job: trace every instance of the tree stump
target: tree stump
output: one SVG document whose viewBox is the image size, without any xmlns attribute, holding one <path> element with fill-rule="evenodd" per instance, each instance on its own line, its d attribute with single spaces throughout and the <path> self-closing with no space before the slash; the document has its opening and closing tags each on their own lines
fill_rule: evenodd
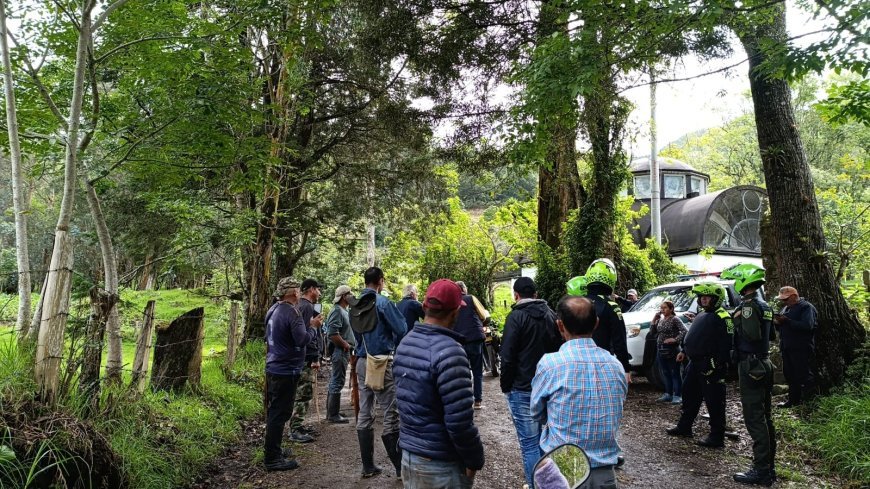
<svg viewBox="0 0 870 489">
<path fill-rule="evenodd" d="M 87 405 L 89 409 L 87 415 L 96 407 L 100 390 L 100 374 L 101 362 L 106 325 L 110 311 L 117 302 L 118 296 L 96 287 L 92 287 L 89 292 L 91 303 L 91 313 L 87 323 L 85 344 L 83 349 L 82 364 L 79 380 L 81 391 L 89 401 Z"/>
<path fill-rule="evenodd" d="M 145 381 L 148 371 L 149 354 L 151 349 L 153 333 L 153 323 L 154 317 L 155 301 L 152 300 L 147 303 L 144 313 L 143 323 L 137 341 L 135 355 L 132 372 L 131 387 L 137 394 L 144 393 Z"/>
<path fill-rule="evenodd" d="M 238 320 L 239 304 L 234 301 L 231 304 L 228 333 L 228 340 L 224 368 L 228 375 L 231 371 L 235 362 L 238 343 Z"/>
<path fill-rule="evenodd" d="M 202 354 L 204 308 L 196 308 L 175 319 L 168 327 L 158 329 L 154 352 L 154 358 L 151 381 L 152 390 L 162 390 L 177 391 L 183 388 L 188 382 L 193 386 L 198 386 L 200 382 Z"/>
</svg>

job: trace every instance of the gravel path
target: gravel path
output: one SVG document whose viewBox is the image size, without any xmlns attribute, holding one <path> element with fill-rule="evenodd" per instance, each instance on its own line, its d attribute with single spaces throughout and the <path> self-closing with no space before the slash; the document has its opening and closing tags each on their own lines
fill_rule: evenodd
<svg viewBox="0 0 870 489">
<path fill-rule="evenodd" d="M 746 488 L 731 481 L 731 474 L 748 466 L 751 443 L 743 427 L 739 401 L 733 383 L 728 388 L 728 423 L 740 437 L 738 441 L 728 440 L 724 450 L 711 450 L 696 446 L 691 440 L 668 437 L 663 431 L 675 423 L 679 413 L 677 406 L 658 404 L 653 401 L 659 394 L 641 377 L 632 384 L 626 404 L 624 422 L 620 442 L 627 460 L 625 467 L 617 472 L 620 488 Z M 308 422 L 313 424 L 321 434 L 314 443 L 293 446 L 301 467 L 291 472 L 267 473 L 254 461 L 261 448 L 264 426 L 260 420 L 246 424 L 243 443 L 229 451 L 208 470 L 207 476 L 193 486 L 198 489 L 215 488 L 334 488 L 381 489 L 402 488 L 401 483 L 392 474 L 391 466 L 379 438 L 380 426 L 376 425 L 376 463 L 386 470 L 381 476 L 361 480 L 358 447 L 353 425 L 335 425 L 317 422 L 313 405 Z M 523 483 L 521 461 L 515 433 L 504 398 L 499 389 L 498 379 L 487 376 L 484 383 L 484 410 L 474 413 L 485 447 L 486 465 L 476 478 L 475 487 L 483 489 L 521 488 Z M 807 482 L 779 482 L 774 487 L 805 488 L 838 487 L 836 483 L 821 480 L 810 475 L 811 467 L 802 467 Z M 708 433 L 706 420 L 700 418 L 695 426 L 696 438 Z M 343 412 L 352 413 L 348 395 L 344 395 Z M 325 409 L 325 395 L 320 388 L 320 410 Z"/>
</svg>

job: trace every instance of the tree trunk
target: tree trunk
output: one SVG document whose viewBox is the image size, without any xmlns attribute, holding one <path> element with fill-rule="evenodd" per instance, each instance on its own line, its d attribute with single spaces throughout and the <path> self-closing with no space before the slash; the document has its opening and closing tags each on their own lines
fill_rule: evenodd
<svg viewBox="0 0 870 489">
<path fill-rule="evenodd" d="M 154 257 L 154 253 L 153 249 L 150 249 L 146 255 L 144 264 L 142 270 L 142 274 L 140 277 L 137 290 L 150 290 L 153 285 L 153 265 L 152 261 Z"/>
<path fill-rule="evenodd" d="M 247 275 L 250 280 L 248 290 L 249 295 L 245 313 L 246 324 L 244 340 L 263 340 L 265 335 L 265 315 L 271 304 L 271 280 L 272 256 L 277 218 L 277 208 L 279 196 L 277 186 L 272 183 L 267 183 L 263 200 L 260 206 L 261 217 L 258 223 L 256 241 L 252 250 L 249 263 L 251 268 Z"/>
<path fill-rule="evenodd" d="M 16 329 L 19 341 L 25 341 L 27 337 L 31 319 L 31 279 L 29 259 L 26 202 L 28 201 L 22 173 L 22 159 L 21 155 L 14 89 L 14 83 L 10 56 L 6 16 L 5 11 L 7 1 L 0 0 L 0 47 L 4 71 L 4 88 L 12 174 L 13 206 L 15 218 L 16 252 L 18 279 L 18 286 L 19 304 L 16 325 Z"/>
<path fill-rule="evenodd" d="M 175 319 L 168 327 L 158 329 L 155 347 L 151 384 L 152 390 L 164 390 L 179 391 L 188 383 L 195 387 L 199 385 L 201 377 L 204 308 L 197 308 Z"/>
<path fill-rule="evenodd" d="M 367 243 L 366 252 L 366 256 L 367 266 L 370 268 L 375 266 L 377 262 L 376 249 L 376 243 L 375 239 L 376 235 L 376 228 L 373 222 L 369 221 L 366 225 L 367 236 L 366 245 Z"/>
<path fill-rule="evenodd" d="M 138 336 L 132 371 L 131 384 L 131 388 L 138 394 L 143 394 L 147 377 L 149 361 L 152 344 L 155 302 L 155 300 L 149 300 L 144 311 L 143 325 Z"/>
<path fill-rule="evenodd" d="M 89 292 L 91 303 L 91 313 L 87 322 L 85 343 L 83 351 L 82 365 L 80 373 L 79 382 L 81 392 L 88 401 L 86 405 L 86 416 L 95 411 L 98 404 L 100 388 L 100 372 L 104 338 L 111 309 L 116 309 L 117 295 L 93 286 Z"/>
<path fill-rule="evenodd" d="M 77 157 L 83 98 L 85 73 L 87 58 L 87 50 L 91 42 L 91 15 L 95 0 L 86 0 L 82 5 L 82 13 L 80 21 L 75 70 L 67 129 L 64 183 L 64 191 L 55 234 L 55 238 L 38 338 L 35 373 L 41 396 L 49 405 L 53 405 L 56 400 L 63 343 L 69 304 L 72 275 L 73 244 L 69 231 L 74 205 L 77 174 Z"/>
<path fill-rule="evenodd" d="M 736 29 L 750 60 L 749 75 L 758 139 L 770 206 L 771 236 L 774 246 L 763 249 L 764 262 L 774 273 L 771 292 L 779 285 L 792 285 L 816 307 L 819 313 L 816 337 L 818 374 L 818 385 L 827 388 L 841 384 L 847 367 L 855 357 L 855 349 L 862 345 L 866 333 L 856 316 L 850 309 L 835 278 L 833 269 L 824 251 L 826 247 L 810 169 L 795 122 L 789 86 L 786 81 L 769 76 L 763 70 L 762 64 L 770 61 L 769 42 L 781 46 L 786 43 L 785 4 L 776 4 L 751 21 L 748 29 Z"/>
<path fill-rule="evenodd" d="M 48 281 L 48 276 L 47 273 L 43 279 L 40 294 L 37 305 L 31 320 L 31 324 L 28 333 L 27 342 L 31 344 L 35 343 L 37 341 L 40 329 L 42 312 L 44 304 L 45 294 Z"/>
<path fill-rule="evenodd" d="M 106 363 L 106 378 L 111 383 L 121 383 L 122 347 L 119 316 L 117 308 L 118 296 L 118 273 L 117 260 L 105 218 L 101 208 L 100 202 L 94 187 L 90 181 L 85 181 L 86 194 L 91 214 L 99 241 L 104 271 L 105 291 L 113 298 L 109 303 L 109 309 L 107 313 L 106 328 L 108 335 L 108 349 Z"/>
<path fill-rule="evenodd" d="M 572 105 L 574 109 L 571 114 L 553 114 L 547 124 L 551 129 L 546 165 L 539 167 L 538 202 L 538 238 L 554 250 L 558 249 L 561 241 L 563 223 L 567 220 L 570 211 L 579 208 L 584 197 L 577 166 L 576 143 L 577 136 L 576 101 Z M 539 18 L 538 39 L 548 40 L 557 31 L 567 31 L 567 24 L 558 20 L 564 8 L 561 2 L 543 1 Z"/>
</svg>

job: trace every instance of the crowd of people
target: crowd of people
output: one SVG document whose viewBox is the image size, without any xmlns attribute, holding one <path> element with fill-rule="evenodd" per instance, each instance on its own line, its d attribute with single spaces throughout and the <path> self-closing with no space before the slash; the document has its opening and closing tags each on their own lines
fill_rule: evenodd
<svg viewBox="0 0 870 489">
<path fill-rule="evenodd" d="M 349 364 L 362 478 L 373 477 L 384 471 L 374 462 L 374 419 L 376 402 L 383 412 L 381 439 L 395 474 L 407 488 L 471 488 L 477 471 L 484 467 L 484 450 L 473 415 L 482 405 L 484 330 L 491 315 L 463 283 L 442 278 L 430 284 L 421 303 L 415 286 L 408 284 L 398 305 L 383 295 L 385 276 L 376 266 L 364 272 L 365 287 L 356 297 L 347 285 L 337 287 L 322 339 L 323 317 L 316 309 L 323 287 L 315 280 L 280 279 L 266 322 L 267 355 L 266 362 L 267 421 L 263 463 L 268 471 L 292 470 L 299 466 L 290 449 L 281 450 L 285 426 L 290 421 L 290 440 L 304 444 L 314 438 L 302 423 L 312 396 L 311 385 L 319 367 L 321 340 L 328 341 L 332 371 L 327 393 L 327 422 L 344 424 L 350 421 L 339 409 Z M 593 261 L 585 275 L 571 279 L 555 311 L 539 298 L 534 280 L 523 276 L 513 283 L 514 303 L 503 328 L 500 383 L 514 424 L 527 487 L 536 487 L 536 467 L 544 454 L 569 442 L 584 449 L 590 464 L 590 477 L 583 487 L 617 488 L 616 469 L 624 461 L 617 439 L 631 375 L 622 313 L 626 302 L 637 302 L 637 292 L 631 289 L 623 301 L 615 295 L 616 267 L 606 258 Z M 811 354 L 815 309 L 788 286 L 779 291 L 783 309 L 776 316 L 758 293 L 765 271 L 753 265 L 740 265 L 724 271 L 721 277 L 733 279 L 743 301 L 732 314 L 724 309 L 726 288 L 714 282 L 701 282 L 692 287 L 701 309 L 688 330 L 674 313 L 673 302 L 664 301 L 651 326 L 667 392 L 657 400 L 681 405 L 681 416 L 668 435 L 689 437 L 703 401 L 710 415 L 710 433 L 696 443 L 714 449 L 725 445 L 725 374 L 729 363 L 737 366 L 745 421 L 753 443 L 753 468 L 733 476 L 740 483 L 770 485 L 775 479 L 775 441 L 771 412 L 772 368 L 767 349 L 775 327 L 781 333 L 790 391 L 788 405 L 798 404 L 813 382 L 806 360 Z"/>
</svg>

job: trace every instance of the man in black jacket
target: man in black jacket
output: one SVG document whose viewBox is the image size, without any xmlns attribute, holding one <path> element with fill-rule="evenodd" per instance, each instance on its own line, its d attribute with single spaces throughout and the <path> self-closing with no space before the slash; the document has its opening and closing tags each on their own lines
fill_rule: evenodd
<svg viewBox="0 0 870 489">
<path fill-rule="evenodd" d="M 313 398 L 317 372 L 320 366 L 320 352 L 322 351 L 321 332 L 317 328 L 314 339 L 306 346 L 304 367 L 298 384 L 292 418 L 290 422 L 290 440 L 299 443 L 308 443 L 314 441 L 315 430 L 302 426 L 309 409 L 310 402 Z M 322 315 L 316 312 L 314 305 L 318 303 L 322 294 L 322 285 L 315 279 L 310 278 L 303 280 L 300 290 L 301 295 L 297 305 L 306 328 L 314 317 L 323 319 Z"/>
<path fill-rule="evenodd" d="M 801 404 L 803 392 L 811 392 L 814 385 L 814 376 L 812 370 L 814 362 L 814 335 L 817 319 L 817 312 L 815 307 L 805 299 L 799 296 L 798 291 L 793 287 L 787 286 L 780 289 L 777 299 L 782 303 L 783 307 L 781 311 L 773 317 L 773 322 L 780 335 L 780 340 L 783 362 L 783 371 L 789 386 L 788 401 L 777 405 L 777 407 L 785 408 Z"/>
<path fill-rule="evenodd" d="M 617 278 L 616 269 L 612 261 L 606 258 L 594 260 L 587 270 L 586 274 L 588 294 L 585 296 L 594 304 L 599 320 L 599 325 L 593 333 L 592 338 L 596 345 L 612 353 L 624 367 L 627 382 L 631 383 L 630 361 L 631 357 L 627 349 L 625 324 L 622 315 L 622 310 L 617 303 L 609 299 L 614 289 Z"/>
<path fill-rule="evenodd" d="M 530 278 L 522 277 L 515 281 L 513 288 L 515 303 L 505 322 L 500 353 L 502 370 L 501 387 L 506 396 L 516 430 L 522 455 L 526 479 L 529 485 L 533 488 L 533 473 L 535 465 L 541 456 L 539 442 L 541 431 L 541 424 L 532 417 L 530 408 L 532 383 L 538 362 L 544 354 L 557 351 L 562 342 L 555 321 L 556 317 L 545 301 L 537 298 L 535 282 Z"/>
</svg>

